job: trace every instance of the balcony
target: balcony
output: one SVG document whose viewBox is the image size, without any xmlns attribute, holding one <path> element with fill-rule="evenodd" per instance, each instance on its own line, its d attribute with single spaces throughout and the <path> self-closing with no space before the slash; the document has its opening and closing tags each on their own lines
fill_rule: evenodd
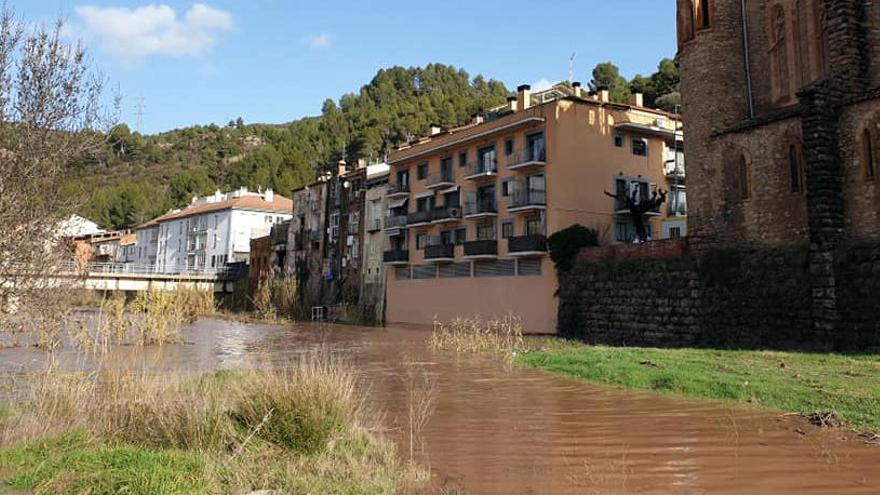
<svg viewBox="0 0 880 495">
<path fill-rule="evenodd" d="M 407 224 L 408 216 L 406 215 L 394 215 L 385 217 L 385 230 L 397 230 L 401 229 L 406 228 Z"/>
<path fill-rule="evenodd" d="M 405 250 L 392 250 L 383 252 L 383 260 L 385 264 L 392 265 L 405 265 L 409 263 L 409 251 Z"/>
<path fill-rule="evenodd" d="M 430 210 L 420 211 L 407 214 L 407 227 L 414 227 L 426 225 L 430 224 L 432 220 L 432 213 Z"/>
<path fill-rule="evenodd" d="M 380 218 L 374 218 L 366 225 L 368 225 L 367 230 L 370 233 L 374 233 L 379 231 L 382 230 L 382 222 Z"/>
<path fill-rule="evenodd" d="M 454 261 L 454 245 L 450 244 L 439 244 L 433 245 L 426 246 L 424 257 L 426 261 L 441 262 L 450 262 Z"/>
<path fill-rule="evenodd" d="M 473 259 L 492 259 L 497 258 L 498 250 L 498 241 L 493 239 L 491 240 L 482 240 L 466 242 L 464 244 L 464 254 L 466 258 Z"/>
<path fill-rule="evenodd" d="M 479 200 L 475 201 L 470 201 L 465 203 L 464 214 L 466 218 L 472 218 L 493 217 L 497 216 L 497 206 L 494 200 Z"/>
<path fill-rule="evenodd" d="M 403 197 L 407 197 L 410 193 L 410 189 L 408 184 L 389 184 L 386 195 L 387 198 L 391 199 Z"/>
<path fill-rule="evenodd" d="M 530 168 L 542 167 L 546 165 L 546 150 L 544 149 L 535 148 L 533 149 L 522 150 L 513 154 L 508 158 L 507 167 L 510 170 L 518 170 Z"/>
<path fill-rule="evenodd" d="M 619 215 L 626 215 L 630 214 L 630 210 L 627 206 L 625 201 L 615 200 L 615 213 Z M 645 213 L 646 216 L 658 216 L 662 215 L 661 210 L 661 206 L 659 206 L 654 209 Z"/>
<path fill-rule="evenodd" d="M 435 189 L 454 186 L 453 173 L 449 172 L 447 173 L 443 173 L 432 175 L 427 178 L 426 185 L 426 189 Z"/>
<path fill-rule="evenodd" d="M 432 223 L 446 223 L 459 221 L 462 216 L 462 208 L 458 205 L 451 206 L 435 207 L 433 210 L 431 215 Z"/>
<path fill-rule="evenodd" d="M 537 211 L 546 209 L 546 190 L 532 189 L 534 190 L 523 190 L 515 191 L 510 197 L 510 202 L 508 206 L 508 211 L 512 213 L 515 212 L 526 212 Z"/>
<path fill-rule="evenodd" d="M 464 180 L 476 180 L 488 178 L 493 178 L 497 176 L 497 162 L 494 160 L 482 160 L 477 162 L 473 162 L 467 165 L 464 174 Z"/>
<path fill-rule="evenodd" d="M 512 237 L 508 239 L 508 251 L 511 256 L 527 257 L 547 255 L 547 241 L 545 235 L 525 235 L 527 236 Z"/>
</svg>

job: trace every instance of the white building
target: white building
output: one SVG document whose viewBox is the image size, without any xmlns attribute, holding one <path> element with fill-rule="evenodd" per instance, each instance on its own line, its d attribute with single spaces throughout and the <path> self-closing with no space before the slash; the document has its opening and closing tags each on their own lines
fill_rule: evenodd
<svg viewBox="0 0 880 495">
<path fill-rule="evenodd" d="M 250 239 L 268 235 L 273 224 L 292 218 L 292 200 L 274 194 L 271 189 L 259 194 L 243 188 L 229 193 L 218 192 L 211 196 L 195 199 L 187 208 L 171 212 L 137 228 L 137 259 L 139 264 L 154 266 L 157 272 L 174 272 L 183 269 L 206 269 L 219 268 L 230 262 L 249 262 Z"/>
</svg>

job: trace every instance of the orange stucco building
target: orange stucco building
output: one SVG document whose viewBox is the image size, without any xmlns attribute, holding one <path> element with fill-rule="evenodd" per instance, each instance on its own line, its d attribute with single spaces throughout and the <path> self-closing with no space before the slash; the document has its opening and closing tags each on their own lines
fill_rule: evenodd
<svg viewBox="0 0 880 495">
<path fill-rule="evenodd" d="M 598 230 L 602 243 L 631 241 L 635 231 L 626 209 L 603 192 L 627 192 L 637 188 L 645 198 L 657 187 L 670 191 L 669 201 L 650 220 L 653 238 L 686 235 L 683 160 L 678 116 L 642 107 L 639 94 L 629 106 L 608 102 L 608 91 L 585 95 L 577 83 L 573 87 L 559 86 L 548 92 L 532 94 L 528 86 L 521 86 L 506 106 L 461 128 L 445 131 L 433 127 L 432 134 L 397 149 L 391 156 L 386 229 L 387 300 L 386 319 L 389 323 L 429 324 L 435 316 L 441 319 L 479 315 L 487 319 L 512 312 L 523 318 L 527 332 L 555 333 L 557 276 L 547 253 L 546 237 L 576 223 Z"/>
</svg>

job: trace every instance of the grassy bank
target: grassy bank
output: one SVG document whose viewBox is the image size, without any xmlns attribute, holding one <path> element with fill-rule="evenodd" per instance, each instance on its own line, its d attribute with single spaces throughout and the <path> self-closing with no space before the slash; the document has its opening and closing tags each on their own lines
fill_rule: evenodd
<svg viewBox="0 0 880 495">
<path fill-rule="evenodd" d="M 29 377 L 22 387 L 25 399 L 0 411 L 0 455 L 0 478 L 7 487 L 36 493 L 151 494 L 198 494 L 243 493 L 264 489 L 279 493 L 375 494 L 396 493 L 424 482 L 426 473 L 400 460 L 393 444 L 377 436 L 365 412 L 351 370 L 326 358 L 313 357 L 290 369 L 268 371 L 224 372 L 192 377 L 111 372 L 85 374 L 52 372 Z"/>
<path fill-rule="evenodd" d="M 728 351 L 701 349 L 616 348 L 585 345 L 558 340 L 542 341 L 538 350 L 517 354 L 516 361 L 548 371 L 624 388 L 656 391 L 698 398 L 725 400 L 756 405 L 780 411 L 809 414 L 835 412 L 848 426 L 880 432 L 880 354 L 846 355 L 759 351 Z"/>
</svg>

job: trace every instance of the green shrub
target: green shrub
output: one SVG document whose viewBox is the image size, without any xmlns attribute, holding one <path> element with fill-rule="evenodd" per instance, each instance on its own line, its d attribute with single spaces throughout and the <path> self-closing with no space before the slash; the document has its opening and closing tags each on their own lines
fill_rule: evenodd
<svg viewBox="0 0 880 495">
<path fill-rule="evenodd" d="M 548 238 L 548 245 L 550 252 L 550 256 L 554 263 L 557 271 L 564 272 L 570 271 L 574 265 L 575 258 L 582 248 L 589 247 L 594 247 L 599 245 L 597 232 L 578 224 L 576 224 L 555 233 Z"/>
</svg>

